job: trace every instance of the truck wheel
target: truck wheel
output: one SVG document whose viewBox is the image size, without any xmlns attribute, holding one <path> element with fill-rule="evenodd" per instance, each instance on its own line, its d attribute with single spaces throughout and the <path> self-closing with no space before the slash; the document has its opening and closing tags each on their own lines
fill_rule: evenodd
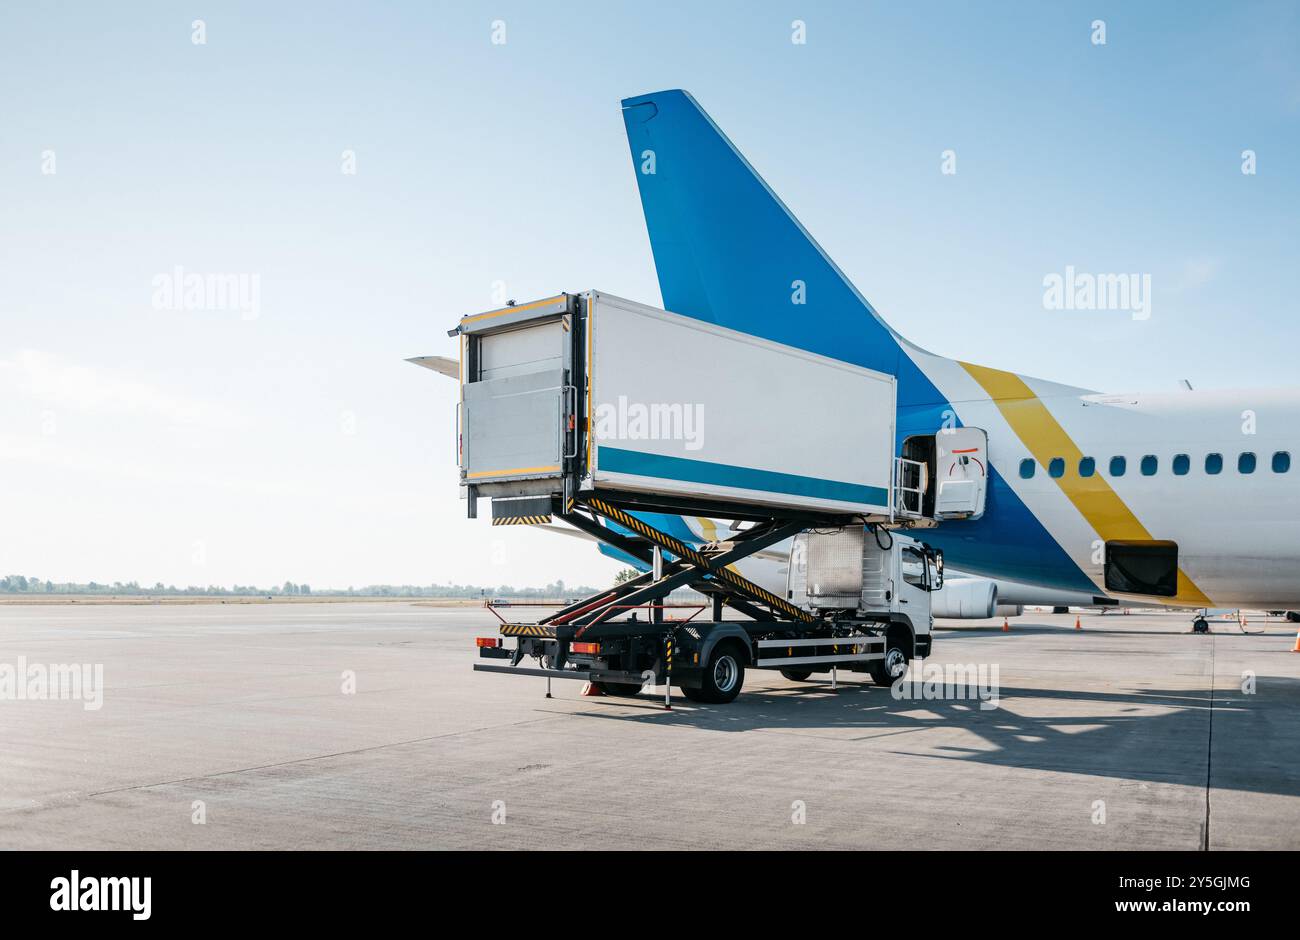
<svg viewBox="0 0 1300 940">
<path fill-rule="evenodd" d="M 713 704 L 725 704 L 734 700 L 738 695 L 743 684 L 745 668 L 742 658 L 734 643 L 722 643 L 713 650 L 703 672 L 700 692 L 702 701 Z"/>
<path fill-rule="evenodd" d="M 792 669 L 784 669 L 780 670 L 781 675 L 788 680 L 797 682 L 806 681 L 812 676 L 812 670 L 808 669 Z"/>
<path fill-rule="evenodd" d="M 867 669 L 876 685 L 889 686 L 898 678 L 904 674 L 907 668 L 907 656 L 901 644 L 896 637 L 891 636 L 887 641 L 884 660 L 872 661 Z"/>
<path fill-rule="evenodd" d="M 608 694 L 612 696 L 629 697 L 635 697 L 641 692 L 642 686 L 637 684 L 608 682 L 595 683 L 600 688 Z"/>
</svg>

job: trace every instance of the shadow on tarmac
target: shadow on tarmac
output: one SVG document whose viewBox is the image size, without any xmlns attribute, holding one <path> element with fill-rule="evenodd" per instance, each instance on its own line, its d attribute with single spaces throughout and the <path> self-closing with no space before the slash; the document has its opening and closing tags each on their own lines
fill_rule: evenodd
<svg viewBox="0 0 1300 940">
<path fill-rule="evenodd" d="M 587 709 L 571 715 L 621 722 L 673 724 L 720 732 L 775 731 L 812 734 L 827 741 L 874 744 L 895 753 L 1000 766 L 1205 786 L 1300 797 L 1300 705 L 1300 680 L 1290 677 L 1259 677 L 1253 696 L 1238 691 L 1135 688 L 1118 691 L 1051 690 L 1001 687 L 996 708 L 982 708 L 979 698 L 964 700 L 901 700 L 857 674 L 847 674 L 836 691 L 819 679 L 781 689 L 749 689 L 728 706 L 693 704 L 675 692 L 670 712 L 649 691 L 634 698 L 584 699 Z M 967 745 L 944 743 L 956 737 L 968 742 L 971 734 L 978 740 Z"/>
</svg>

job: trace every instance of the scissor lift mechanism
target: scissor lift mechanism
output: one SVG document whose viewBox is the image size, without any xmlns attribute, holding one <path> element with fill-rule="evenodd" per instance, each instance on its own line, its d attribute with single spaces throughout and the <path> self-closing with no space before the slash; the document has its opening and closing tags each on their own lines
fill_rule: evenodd
<svg viewBox="0 0 1300 940">
<path fill-rule="evenodd" d="M 641 562 L 648 570 L 609 589 L 573 602 L 536 622 L 502 622 L 499 636 L 518 639 L 516 650 L 480 643 L 482 658 L 510 659 L 510 665 L 475 663 L 476 671 L 543 677 L 550 679 L 573 679 L 640 687 L 649 680 L 665 687 L 665 707 L 669 706 L 671 684 L 697 685 L 702 652 L 712 646 L 710 634 L 722 628 L 730 639 L 745 635 L 756 654 L 749 665 L 756 668 L 833 667 L 882 659 L 884 640 L 855 632 L 855 627 L 818 617 L 735 572 L 733 563 L 813 527 L 836 527 L 852 524 L 852 519 L 822 516 L 768 517 L 730 539 L 695 548 L 632 515 L 616 498 L 586 494 L 570 499 L 566 508 L 553 496 L 550 514 Z M 653 642 L 652 664 L 647 670 L 604 669 L 599 653 L 605 643 L 626 644 L 636 640 Z M 666 617 L 668 595 L 685 586 L 703 594 L 712 607 L 711 621 Z M 650 620 L 615 619 L 638 607 L 650 611 Z M 544 669 L 519 666 L 524 656 L 536 656 L 549 663 Z M 723 620 L 724 608 L 729 608 L 749 619 Z M 507 512 L 511 501 L 536 506 L 533 500 L 503 501 Z M 622 646 L 623 659 L 631 652 Z"/>
</svg>

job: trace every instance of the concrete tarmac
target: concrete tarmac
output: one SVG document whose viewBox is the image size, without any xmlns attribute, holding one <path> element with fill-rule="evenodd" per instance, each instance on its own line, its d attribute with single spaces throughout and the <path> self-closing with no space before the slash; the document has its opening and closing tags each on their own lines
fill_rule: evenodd
<svg viewBox="0 0 1300 940">
<path fill-rule="evenodd" d="M 841 673 L 837 691 L 826 681 L 792 683 L 775 673 L 748 671 L 741 699 L 728 706 L 697 706 L 675 695 L 673 711 L 661 710 L 661 697 L 581 698 L 578 682 L 554 682 L 554 699 L 544 699 L 545 681 L 472 673 L 473 637 L 496 632 L 488 611 L 390 602 L 274 605 L 0 607 L 0 664 L 102 664 L 102 708 L 66 700 L 0 699 L 0 847 L 43 849 L 315 849 L 880 848 L 1211 849 L 1300 848 L 1300 654 L 1292 653 L 1295 626 L 1280 621 L 1214 622 L 1212 636 L 1192 636 L 1184 613 L 1085 614 L 1078 632 L 1072 615 L 1028 614 L 1009 623 L 941 622 L 931 663 L 997 667 L 998 707 L 982 709 L 979 699 L 898 700 L 863 676 Z"/>
</svg>

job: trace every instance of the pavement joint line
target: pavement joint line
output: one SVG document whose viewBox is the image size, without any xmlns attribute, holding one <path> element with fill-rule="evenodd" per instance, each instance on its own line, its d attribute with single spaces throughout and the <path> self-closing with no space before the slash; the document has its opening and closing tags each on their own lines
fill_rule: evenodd
<svg viewBox="0 0 1300 940">
<path fill-rule="evenodd" d="M 252 772 L 340 757 L 465 735 L 469 735 L 553 720 L 552 718 L 535 718 L 515 722 L 450 732 L 418 738 L 293 759 L 265 764 L 161 781 L 114 788 L 87 793 L 84 798 L 90 798 L 118 793 L 168 786 L 193 781 Z"/>
<path fill-rule="evenodd" d="M 1216 672 L 1216 642 L 1213 634 L 1211 634 L 1210 649 L 1210 680 L 1207 735 L 1206 771 L 1204 814 L 1202 850 L 1208 852 L 1210 847 L 1211 801 L 1212 760 L 1213 752 L 1213 724 L 1215 700 Z"/>
</svg>

